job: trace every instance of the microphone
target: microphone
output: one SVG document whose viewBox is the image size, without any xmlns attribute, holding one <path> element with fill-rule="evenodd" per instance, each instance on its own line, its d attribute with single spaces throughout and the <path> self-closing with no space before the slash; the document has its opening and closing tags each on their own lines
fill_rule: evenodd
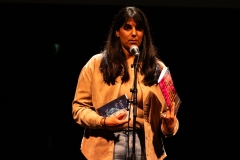
<svg viewBox="0 0 240 160">
<path fill-rule="evenodd" d="M 136 45 L 132 45 L 130 48 L 130 50 L 129 50 L 131 55 L 137 55 L 138 57 L 139 53 L 140 55 L 138 47 Z"/>
</svg>

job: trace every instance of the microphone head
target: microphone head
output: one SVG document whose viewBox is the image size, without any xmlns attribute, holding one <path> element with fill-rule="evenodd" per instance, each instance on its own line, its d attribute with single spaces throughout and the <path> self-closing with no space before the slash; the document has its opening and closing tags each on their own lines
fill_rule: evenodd
<svg viewBox="0 0 240 160">
<path fill-rule="evenodd" d="M 139 55 L 140 54 L 139 51 L 138 47 L 136 45 L 132 45 L 129 50 L 131 55 Z"/>
</svg>

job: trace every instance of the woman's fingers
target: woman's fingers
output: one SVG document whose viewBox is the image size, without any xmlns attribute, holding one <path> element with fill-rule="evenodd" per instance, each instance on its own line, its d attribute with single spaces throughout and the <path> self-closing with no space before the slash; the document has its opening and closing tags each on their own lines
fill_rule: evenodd
<svg viewBox="0 0 240 160">
<path fill-rule="evenodd" d="M 172 102 L 172 103 L 171 107 L 167 107 L 166 116 L 166 118 L 171 118 L 175 116 L 175 102 Z"/>
<path fill-rule="evenodd" d="M 122 113 L 117 116 L 117 117 L 119 121 L 120 125 L 121 124 L 128 122 L 128 119 L 126 118 L 125 117 L 127 113 Z"/>
<path fill-rule="evenodd" d="M 125 112 L 121 113 L 120 114 L 116 116 L 116 118 L 121 120 L 122 118 L 126 116 L 127 113 Z"/>
<path fill-rule="evenodd" d="M 175 113 L 175 102 L 172 102 L 172 105 L 170 111 L 171 109 L 171 117 L 174 117 Z"/>
<path fill-rule="evenodd" d="M 127 113 L 120 113 L 119 115 L 115 116 L 111 116 L 106 118 L 105 123 L 107 126 L 114 126 L 123 124 L 128 122 L 128 119 L 123 118 L 125 117 Z"/>
<path fill-rule="evenodd" d="M 175 103 L 173 102 L 171 106 L 172 107 L 168 107 L 166 113 L 166 117 L 164 117 L 164 122 L 163 122 L 165 127 L 168 131 L 172 131 L 173 130 L 175 125 L 176 125 L 176 121 L 175 108 Z"/>
</svg>

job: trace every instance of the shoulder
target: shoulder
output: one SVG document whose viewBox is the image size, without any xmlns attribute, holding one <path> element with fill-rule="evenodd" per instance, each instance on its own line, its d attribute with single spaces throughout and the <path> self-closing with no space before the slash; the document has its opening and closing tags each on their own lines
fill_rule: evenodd
<svg viewBox="0 0 240 160">
<path fill-rule="evenodd" d="M 92 66 L 99 65 L 102 59 L 103 55 L 102 53 L 98 53 L 98 54 L 93 55 L 88 61 L 85 66 L 90 66 L 88 65 Z"/>
<path fill-rule="evenodd" d="M 92 72 L 97 68 L 99 68 L 101 62 L 102 56 L 102 54 L 100 53 L 93 55 L 86 63 L 83 67 L 82 70 L 82 72 Z"/>
<path fill-rule="evenodd" d="M 99 53 L 94 55 L 90 58 L 89 62 L 90 61 L 95 61 L 96 62 L 101 61 L 101 60 L 103 56 L 103 54 L 101 53 Z"/>
</svg>

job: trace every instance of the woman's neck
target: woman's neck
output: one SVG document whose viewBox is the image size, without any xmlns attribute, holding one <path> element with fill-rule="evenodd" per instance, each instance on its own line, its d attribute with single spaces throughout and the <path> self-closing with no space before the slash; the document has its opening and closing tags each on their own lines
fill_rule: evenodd
<svg viewBox="0 0 240 160">
<path fill-rule="evenodd" d="M 135 56 L 129 56 L 131 57 L 127 57 L 126 60 L 126 61 L 128 65 L 132 65 L 134 61 Z"/>
</svg>

